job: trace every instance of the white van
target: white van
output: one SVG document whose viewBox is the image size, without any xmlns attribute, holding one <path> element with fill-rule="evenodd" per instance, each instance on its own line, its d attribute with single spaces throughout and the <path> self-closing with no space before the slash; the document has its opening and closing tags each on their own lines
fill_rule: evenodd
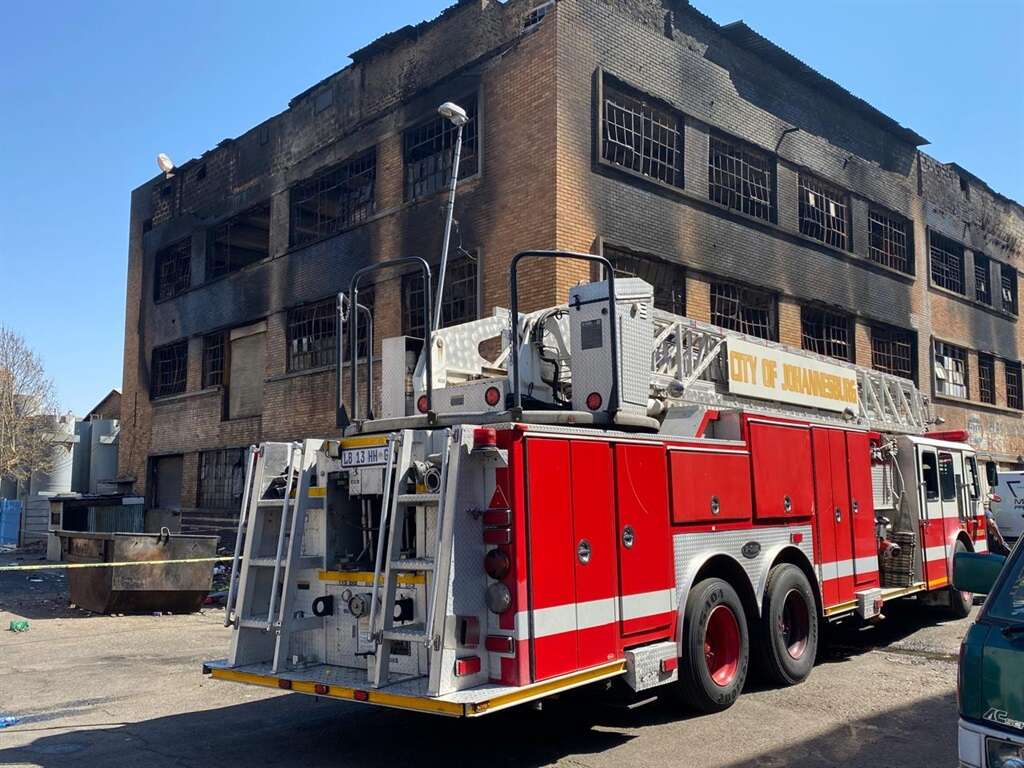
<svg viewBox="0 0 1024 768">
<path fill-rule="evenodd" d="M 1024 535 L 1024 471 L 1000 471 L 997 485 L 991 489 L 991 510 L 1000 532 L 1011 543 Z"/>
</svg>

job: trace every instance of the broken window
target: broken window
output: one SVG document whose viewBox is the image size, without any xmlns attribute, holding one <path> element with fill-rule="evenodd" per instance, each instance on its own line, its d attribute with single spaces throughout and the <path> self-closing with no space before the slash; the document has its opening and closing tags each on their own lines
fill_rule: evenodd
<svg viewBox="0 0 1024 768">
<path fill-rule="evenodd" d="M 967 351 L 960 347 L 939 341 L 935 341 L 933 366 L 934 372 L 935 394 L 966 399 L 969 393 L 967 378 Z"/>
<path fill-rule="evenodd" d="M 375 212 L 375 187 L 377 156 L 375 147 L 348 161 L 320 171 L 316 176 L 296 184 L 290 191 L 290 246 L 295 247 L 304 245 L 332 236 L 365 220 Z"/>
<path fill-rule="evenodd" d="M 155 348 L 152 353 L 151 382 L 150 394 L 152 398 L 156 398 L 183 393 L 186 389 L 187 371 L 187 340 L 183 339 L 170 344 Z"/>
<path fill-rule="evenodd" d="M 537 25 L 546 16 L 548 12 L 554 9 L 555 4 L 554 0 L 549 0 L 534 8 L 528 13 L 524 23 L 524 29 L 529 29 Z"/>
<path fill-rule="evenodd" d="M 447 266 L 441 313 L 441 326 L 445 327 L 477 319 L 478 273 L 476 260 L 467 256 L 451 262 Z M 420 273 L 411 273 L 402 277 L 402 334 L 422 339 L 425 334 L 423 318 L 425 300 L 423 279 Z"/>
<path fill-rule="evenodd" d="M 985 256 L 976 252 L 974 256 L 975 286 L 975 296 L 976 300 L 984 304 L 992 306 L 992 294 L 990 260 Z"/>
<path fill-rule="evenodd" d="M 335 340 L 337 325 L 337 299 L 331 298 L 316 303 L 293 309 L 288 312 L 286 335 L 288 354 L 288 371 L 293 372 L 323 367 L 335 364 L 336 360 Z"/>
<path fill-rule="evenodd" d="M 804 306 L 801 310 L 802 348 L 823 355 L 843 360 L 852 360 L 851 323 L 849 316 L 817 308 Z"/>
<path fill-rule="evenodd" d="M 995 404 L 996 400 L 994 381 L 995 383 L 995 365 L 993 356 L 979 353 L 978 360 L 979 384 L 979 400 L 984 403 Z"/>
<path fill-rule="evenodd" d="M 226 331 L 205 335 L 203 342 L 203 361 L 202 384 L 203 388 L 224 385 Z"/>
<path fill-rule="evenodd" d="M 188 289 L 191 283 L 191 238 L 185 238 L 157 252 L 155 263 L 155 278 L 154 295 L 156 301 L 167 299 L 179 294 Z"/>
<path fill-rule="evenodd" d="M 245 464 L 246 448 L 230 448 L 226 449 L 199 452 L 198 507 L 203 509 L 226 510 L 236 513 L 240 511 L 246 469 Z"/>
<path fill-rule="evenodd" d="M 711 305 L 711 320 L 712 324 L 731 330 L 769 340 L 777 340 L 776 305 L 776 296 L 768 292 L 723 282 L 713 282 L 710 289 Z"/>
<path fill-rule="evenodd" d="M 604 160 L 644 176 L 678 187 L 683 187 L 682 136 L 682 117 L 673 111 L 654 105 L 640 95 L 617 86 L 605 79 L 603 84 L 602 155 Z"/>
<path fill-rule="evenodd" d="M 739 142 L 714 135 L 710 138 L 709 161 L 709 196 L 711 200 L 747 214 L 768 221 L 775 220 L 775 165 L 774 160 L 767 155 Z"/>
<path fill-rule="evenodd" d="M 405 200 L 415 200 L 446 188 L 450 181 L 457 131 L 457 127 L 445 117 L 439 115 L 406 130 L 403 137 L 404 156 Z M 463 129 L 463 141 L 460 159 L 459 179 L 467 178 L 476 174 L 478 170 L 478 140 L 477 95 L 474 93 L 466 96 L 456 102 L 466 110 L 468 120 Z"/>
<path fill-rule="evenodd" d="M 871 330 L 872 366 L 875 370 L 912 380 L 915 380 L 915 335 L 912 331 L 886 326 L 873 326 Z"/>
<path fill-rule="evenodd" d="M 908 274 L 913 274 L 912 250 L 909 246 L 908 227 L 906 220 L 872 209 L 869 213 L 869 257 L 875 262 Z"/>
<path fill-rule="evenodd" d="M 935 232 L 929 232 L 930 269 L 931 279 L 936 286 L 961 294 L 965 294 L 964 277 L 964 250 L 962 245 Z"/>
<path fill-rule="evenodd" d="M 1017 272 L 1015 268 L 1006 264 L 1002 264 L 1000 274 L 1002 305 L 1004 311 L 1014 314 L 1018 314 L 1018 309 Z"/>
<path fill-rule="evenodd" d="M 849 248 L 848 233 L 848 196 L 838 189 L 814 177 L 801 173 L 799 177 L 799 225 L 801 233 L 835 247 L 845 249 Z"/>
<path fill-rule="evenodd" d="M 270 202 L 266 201 L 235 216 L 211 230 L 208 243 L 206 267 L 206 279 L 211 280 L 238 270 L 269 256 Z"/>
<path fill-rule="evenodd" d="M 604 255 L 612 264 L 616 278 L 625 277 L 636 277 L 644 280 L 654 287 L 654 307 L 679 315 L 686 315 L 686 292 L 685 269 L 680 265 L 644 254 L 639 254 L 608 246 L 604 246 Z"/>
<path fill-rule="evenodd" d="M 1022 374 L 1021 363 L 1005 361 L 1005 375 L 1007 407 L 1019 410 L 1024 410 L 1024 393 L 1022 393 Z"/>
</svg>

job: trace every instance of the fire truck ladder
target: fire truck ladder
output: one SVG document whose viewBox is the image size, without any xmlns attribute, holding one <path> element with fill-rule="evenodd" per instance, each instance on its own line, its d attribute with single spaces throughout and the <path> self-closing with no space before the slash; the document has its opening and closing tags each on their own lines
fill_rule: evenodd
<svg viewBox="0 0 1024 768">
<path fill-rule="evenodd" d="M 447 492 L 453 478 L 457 477 L 459 452 L 450 430 L 443 430 L 444 439 L 440 457 L 439 487 L 436 492 L 406 492 L 414 466 L 412 456 L 414 432 L 407 430 L 390 435 L 384 483 L 383 515 L 379 529 L 388 531 L 387 540 L 382 535 L 377 549 L 371 598 L 370 626 L 375 645 L 370 683 L 376 687 L 387 685 L 390 679 L 390 662 L 392 642 L 407 642 L 418 656 L 417 646 L 425 647 L 428 658 L 442 646 L 440 629 L 447 609 L 447 588 L 450 578 L 453 522 Z M 396 624 L 396 592 L 400 575 L 425 574 L 426 580 L 424 618 L 414 623 Z M 417 524 L 425 528 L 425 553 L 418 551 L 415 558 L 402 558 L 402 543 L 407 517 L 410 513 L 417 515 Z M 431 690 L 436 693 L 435 675 L 431 673 Z M 433 672 L 433 665 L 428 661 L 428 669 Z M 383 592 L 378 599 L 378 586 Z"/>
<path fill-rule="evenodd" d="M 322 498 L 310 499 L 308 491 L 316 470 L 316 456 L 320 441 L 308 440 L 300 443 L 265 443 L 254 450 L 255 458 L 247 474 L 226 611 L 226 624 L 235 626 L 231 658 L 233 666 L 267 661 L 272 651 L 274 673 L 278 672 L 287 652 L 290 633 L 322 626 L 322 618 L 293 615 L 296 570 L 321 566 L 322 557 L 302 557 L 304 522 L 310 503 L 322 503 Z"/>
</svg>

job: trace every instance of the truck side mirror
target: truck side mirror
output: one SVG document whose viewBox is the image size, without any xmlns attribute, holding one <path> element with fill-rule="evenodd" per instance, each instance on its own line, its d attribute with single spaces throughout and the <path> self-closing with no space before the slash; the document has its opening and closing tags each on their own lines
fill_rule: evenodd
<svg viewBox="0 0 1024 768">
<path fill-rule="evenodd" d="M 953 585 L 956 590 L 970 592 L 978 594 L 988 594 L 998 577 L 1006 560 L 1004 556 L 988 553 L 959 552 L 955 555 L 953 563 Z"/>
</svg>

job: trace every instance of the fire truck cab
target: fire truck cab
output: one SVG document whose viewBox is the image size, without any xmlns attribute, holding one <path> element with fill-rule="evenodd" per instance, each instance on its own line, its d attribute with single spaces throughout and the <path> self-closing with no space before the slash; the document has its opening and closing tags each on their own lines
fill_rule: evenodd
<svg viewBox="0 0 1024 768">
<path fill-rule="evenodd" d="M 638 279 L 617 279 L 598 255 L 527 252 L 513 260 L 510 310 L 414 339 L 384 339 L 380 402 L 375 404 L 372 367 L 360 374 L 357 355 L 351 354 L 348 401 L 339 367 L 339 421 L 344 435 L 252 447 L 226 616 L 233 631 L 229 658 L 204 665 L 215 678 L 455 716 L 476 716 L 604 679 L 619 678 L 635 692 L 662 687 L 698 711 L 716 711 L 733 704 L 754 662 L 781 685 L 801 682 L 813 669 L 822 621 L 880 621 L 886 602 L 911 596 L 963 617 L 972 598 L 950 588 L 951 561 L 956 550 L 984 551 L 986 483 L 963 433 L 933 432 L 926 401 L 911 382 L 655 310 L 651 286 Z M 607 278 L 573 287 L 566 304 L 525 314 L 518 312 L 516 266 L 523 258 L 580 258 L 604 266 Z M 339 306 L 353 345 L 359 318 L 359 273 Z"/>
</svg>

